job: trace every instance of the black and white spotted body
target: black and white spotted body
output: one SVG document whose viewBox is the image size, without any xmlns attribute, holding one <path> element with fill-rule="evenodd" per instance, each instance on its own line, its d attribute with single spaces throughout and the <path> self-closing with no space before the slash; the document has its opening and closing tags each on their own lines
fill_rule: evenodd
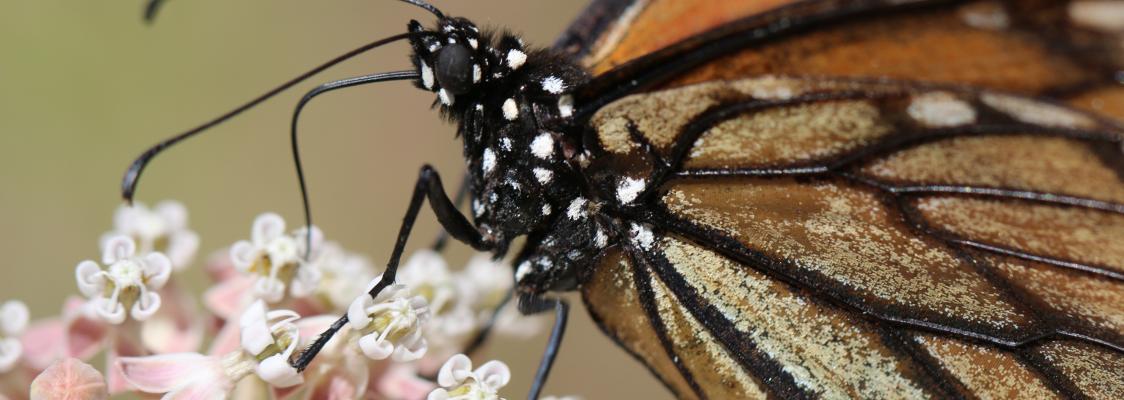
<svg viewBox="0 0 1124 400">
<path fill-rule="evenodd" d="M 474 24 L 462 18 L 442 18 L 435 29 L 427 30 L 414 20 L 409 25 L 414 53 L 412 59 L 421 76 L 415 85 L 438 95 L 435 104 L 446 118 L 458 125 L 458 134 L 463 138 L 474 224 L 498 257 L 502 257 L 516 237 L 528 234 L 530 246 L 518 257 L 516 276 L 519 289 L 524 292 L 573 289 L 576 284 L 576 267 L 589 265 L 609 240 L 607 221 L 596 214 L 597 202 L 589 199 L 580 174 L 583 153 L 580 141 L 580 130 L 572 126 L 573 104 L 568 92 L 588 79 L 587 73 L 570 61 L 547 50 L 527 49 L 518 37 L 508 33 L 481 32 Z"/>
</svg>

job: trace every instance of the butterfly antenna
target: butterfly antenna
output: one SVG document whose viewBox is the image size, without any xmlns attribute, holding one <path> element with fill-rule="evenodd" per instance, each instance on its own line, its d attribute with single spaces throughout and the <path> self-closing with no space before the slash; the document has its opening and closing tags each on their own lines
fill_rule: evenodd
<svg viewBox="0 0 1124 400">
<path fill-rule="evenodd" d="M 228 112 L 187 131 L 171 137 L 160 142 L 146 150 L 131 163 L 124 175 L 121 188 L 123 198 L 127 203 L 132 204 L 141 173 L 147 165 L 153 158 L 164 150 L 184 140 L 194 136 L 250 109 L 266 100 L 324 70 L 337 64 L 374 48 L 411 37 L 411 33 L 404 33 L 381 39 L 364 45 L 337 57 L 304 73 L 244 104 Z"/>
<path fill-rule="evenodd" d="M 444 14 L 434 6 L 422 0 L 399 0 L 406 3 L 411 4 L 424 9 L 430 12 L 435 15 L 439 19 L 444 19 L 446 18 Z"/>
<path fill-rule="evenodd" d="M 161 7 L 167 1 L 163 0 L 148 0 L 144 10 L 143 18 L 145 22 L 151 24 L 154 20 L 158 11 Z"/>
</svg>

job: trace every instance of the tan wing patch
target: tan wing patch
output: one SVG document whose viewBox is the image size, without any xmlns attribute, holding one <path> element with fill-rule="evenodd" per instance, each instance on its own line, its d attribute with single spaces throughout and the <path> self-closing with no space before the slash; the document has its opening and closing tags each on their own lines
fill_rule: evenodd
<svg viewBox="0 0 1124 400">
<path fill-rule="evenodd" d="M 1041 375 L 1025 364 L 1019 361 L 1014 354 L 992 347 L 979 345 L 951 338 L 933 335 L 919 334 L 913 338 L 929 355 L 938 361 L 941 367 L 957 379 L 970 392 L 982 400 L 993 399 L 1060 399 L 1059 395 L 1049 388 Z"/>
<path fill-rule="evenodd" d="M 1113 85 L 1095 89 L 1081 94 L 1070 99 L 1069 104 L 1082 109 L 1115 119 L 1119 123 L 1124 124 L 1124 84 L 1113 84 Z"/>
<path fill-rule="evenodd" d="M 1055 369 L 1073 384 L 1078 390 L 1090 398 L 1103 399 L 1119 399 L 1124 398 L 1124 354 L 1086 343 L 1070 341 L 1053 341 L 1040 346 L 1033 350 L 1042 359 L 1043 363 L 1048 365 Z"/>
<path fill-rule="evenodd" d="M 940 320 L 958 327 L 973 326 L 996 335 L 1006 335 L 1032 324 L 1030 317 L 966 262 L 957 257 L 952 250 L 941 243 L 913 232 L 870 191 L 833 182 L 801 183 L 792 179 L 717 179 L 702 181 L 672 181 L 662 201 L 675 216 L 722 231 L 749 248 L 773 259 L 785 261 L 786 275 L 801 277 L 821 288 L 826 284 L 839 290 L 843 301 L 890 314 L 898 318 Z"/>
<path fill-rule="evenodd" d="M 716 399 L 741 397 L 750 398 L 764 398 L 765 394 L 756 381 L 739 362 L 699 321 L 687 311 L 662 282 L 657 279 L 654 274 L 649 274 L 653 298 L 661 319 L 678 362 L 689 370 L 707 398 Z"/>
<path fill-rule="evenodd" d="M 593 277 L 583 285 L 582 292 L 587 308 L 604 331 L 624 346 L 635 356 L 642 359 L 681 399 L 697 398 L 693 390 L 669 358 L 641 304 L 633 277 L 632 266 L 619 250 L 611 250 L 595 268 Z"/>
<path fill-rule="evenodd" d="M 1092 119 L 1085 115 L 1069 109 L 1047 103 L 1026 98 L 985 92 L 980 97 L 981 101 L 989 106 L 1007 114 L 1011 117 L 1022 122 L 1041 126 L 1076 129 L 1090 129 L 1096 127 L 1097 123 Z"/>
<path fill-rule="evenodd" d="M 1004 247 L 1044 257 L 1108 268 L 1117 274 L 1124 274 L 1124 239 L 1124 215 L 1081 208 L 959 197 L 936 196 L 917 200 L 916 207 L 930 224 L 963 239 Z"/>
<path fill-rule="evenodd" d="M 1066 195 L 1124 203 L 1124 184 L 1117 172 L 1105 165 L 1093 151 L 1089 142 L 1057 137 L 1029 136 L 992 136 L 951 138 L 899 151 L 871 163 L 859 170 L 864 175 L 893 183 L 982 186 L 1033 191 Z"/>
<path fill-rule="evenodd" d="M 665 238 L 662 242 L 663 254 L 672 267 L 699 296 L 724 316 L 738 331 L 738 338 L 749 341 L 779 364 L 782 370 L 792 376 L 799 387 L 807 392 L 826 398 L 925 398 L 933 395 L 918 380 L 923 374 L 910 358 L 886 346 L 873 325 L 837 308 L 825 305 L 790 287 L 720 255 L 679 239 Z"/>
<path fill-rule="evenodd" d="M 1049 265 L 1008 257 L 986 256 L 986 258 L 999 275 L 1044 307 L 1050 310 L 1053 319 L 1076 321 L 1071 323 L 1059 322 L 1080 327 L 1090 327 L 1094 331 L 1108 331 L 1112 336 L 1109 341 L 1124 342 L 1124 282 L 1097 275 L 1065 269 Z M 1080 332 L 1090 336 L 1104 336 L 1084 332 Z"/>
</svg>

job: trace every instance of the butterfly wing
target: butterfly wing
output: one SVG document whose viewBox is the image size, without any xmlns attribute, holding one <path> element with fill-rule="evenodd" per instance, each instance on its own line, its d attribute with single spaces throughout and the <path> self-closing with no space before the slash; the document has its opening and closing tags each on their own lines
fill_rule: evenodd
<svg viewBox="0 0 1124 400">
<path fill-rule="evenodd" d="M 600 110 L 592 119 L 601 149 L 588 171 L 611 198 L 625 180 L 650 182 L 654 190 L 639 195 L 632 219 L 654 232 L 650 237 L 636 231 L 596 268 L 582 290 L 591 312 L 606 331 L 643 360 L 679 395 L 723 398 L 756 391 L 787 397 L 880 397 L 889 393 L 909 397 L 1010 393 L 1036 386 L 1043 394 L 1108 393 L 1122 390 L 1124 354 L 1124 160 L 1120 144 L 1124 133 L 1109 122 L 1050 103 L 995 92 L 857 79 L 765 77 L 735 81 L 712 82 L 626 97 Z"/>
</svg>

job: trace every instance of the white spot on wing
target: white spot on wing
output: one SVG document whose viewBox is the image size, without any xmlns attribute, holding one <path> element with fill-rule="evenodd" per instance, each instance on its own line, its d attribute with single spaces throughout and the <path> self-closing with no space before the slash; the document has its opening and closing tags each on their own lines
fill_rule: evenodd
<svg viewBox="0 0 1124 400">
<path fill-rule="evenodd" d="M 930 127 L 953 127 L 973 123 L 976 119 L 976 112 L 969 104 L 946 92 L 932 92 L 913 97 L 907 109 L 909 116 L 923 125 Z"/>
<path fill-rule="evenodd" d="M 646 185 L 645 179 L 641 178 L 638 179 L 629 177 L 625 177 L 620 182 L 617 189 L 617 196 L 619 201 L 623 204 L 631 203 L 645 189 Z"/>
<path fill-rule="evenodd" d="M 520 68 L 525 62 L 527 58 L 527 55 L 521 51 L 513 49 L 508 52 L 506 57 L 507 63 L 510 68 L 514 70 Z"/>
<path fill-rule="evenodd" d="M 496 158 L 494 153 L 492 149 L 488 148 L 484 150 L 482 160 L 482 167 L 484 175 L 486 176 L 491 173 L 494 169 L 496 164 Z"/>
<path fill-rule="evenodd" d="M 630 231 L 633 242 L 639 245 L 643 250 L 651 250 L 654 243 L 654 235 L 649 226 L 642 224 L 632 223 L 631 226 Z"/>
<path fill-rule="evenodd" d="M 534 174 L 539 183 L 544 184 L 548 184 L 553 178 L 553 173 L 551 170 L 542 168 L 534 168 L 533 171 Z"/>
<path fill-rule="evenodd" d="M 541 159 L 549 159 L 553 152 L 554 148 L 554 140 L 552 135 L 548 133 L 542 133 L 535 138 L 531 144 L 531 148 L 532 154 Z"/>
<path fill-rule="evenodd" d="M 598 228 L 595 233 L 594 242 L 595 246 L 599 248 L 603 248 L 607 246 L 608 242 L 608 238 L 601 228 Z"/>
<path fill-rule="evenodd" d="M 541 81 L 542 88 L 546 91 L 550 93 L 556 94 L 560 94 L 564 89 L 564 84 L 563 80 L 555 76 L 548 76 Z"/>
<path fill-rule="evenodd" d="M 500 146 L 503 151 L 511 151 L 512 149 L 512 142 L 510 138 L 505 137 L 500 139 Z"/>
<path fill-rule="evenodd" d="M 578 197 L 572 201 L 569 205 L 567 209 L 567 216 L 572 220 L 576 220 L 584 218 L 588 215 L 587 213 L 586 206 L 588 202 L 584 197 Z"/>
<path fill-rule="evenodd" d="M 515 120 L 518 116 L 519 112 L 518 107 L 514 99 L 509 98 L 503 103 L 502 108 L 503 114 L 506 120 Z"/>
</svg>

